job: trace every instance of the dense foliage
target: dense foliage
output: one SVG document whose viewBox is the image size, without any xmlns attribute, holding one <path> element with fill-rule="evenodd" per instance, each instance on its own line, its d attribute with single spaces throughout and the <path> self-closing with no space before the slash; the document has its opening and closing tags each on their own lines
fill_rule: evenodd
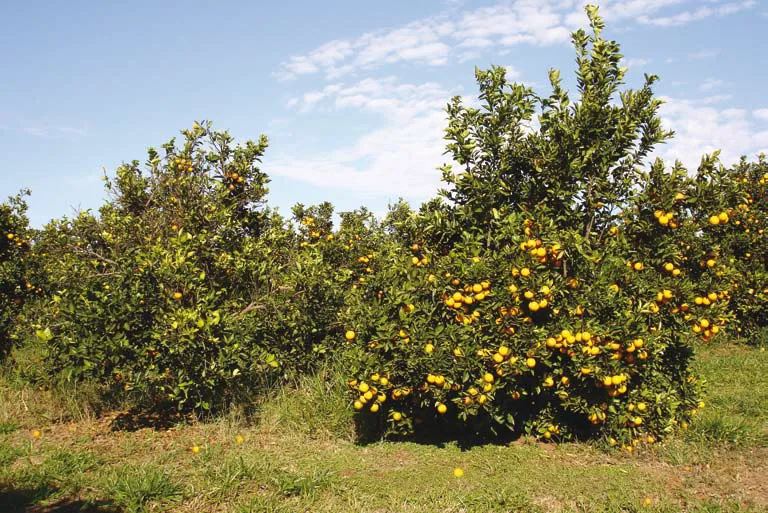
<svg viewBox="0 0 768 513">
<path fill-rule="evenodd" d="M 46 341 L 51 369 L 71 379 L 93 378 L 155 406 L 170 401 L 182 408 L 204 410 L 231 400 L 239 391 L 253 390 L 255 384 L 281 371 L 306 370 L 314 362 L 313 351 L 324 351 L 323 344 L 342 296 L 327 284 L 328 278 L 316 269 L 326 265 L 318 255 L 291 253 L 301 235 L 288 228 L 286 221 L 263 205 L 268 178 L 257 166 L 267 145 L 266 138 L 234 146 L 229 135 L 199 124 L 185 132 L 181 146 L 171 141 L 159 152 L 151 149 L 143 171 L 137 161 L 119 167 L 115 180 L 106 184 L 113 198 L 100 209 L 98 216 L 83 212 L 78 218 L 51 223 L 43 231 L 35 248 L 55 288 L 48 304 L 43 307 L 37 336 Z"/>
<path fill-rule="evenodd" d="M 708 173 L 699 173 L 695 181 L 708 191 L 699 203 L 698 217 L 701 221 L 701 232 L 710 249 L 712 258 L 702 262 L 726 283 L 728 311 L 735 324 L 735 333 L 748 343 L 765 342 L 768 328 L 768 244 L 764 233 L 768 225 L 768 162 L 763 154 L 757 162 L 742 161 L 730 169 L 717 167 Z"/>
<path fill-rule="evenodd" d="M 9 198 L 7 202 L 0 204 L 0 363 L 14 345 L 16 339 L 15 326 L 26 299 L 37 291 L 31 280 L 31 265 L 28 257 L 31 233 L 28 226 L 28 220 L 25 215 L 27 207 L 22 194 Z"/>
<path fill-rule="evenodd" d="M 456 97 L 448 104 L 447 151 L 454 163 L 441 169 L 446 188 L 416 211 L 401 200 L 380 222 L 366 208 L 340 213 L 336 229 L 332 204 L 296 205 L 289 220 L 266 206 L 268 176 L 259 169 L 267 138 L 236 144 L 229 134 L 198 123 L 146 157 L 120 166 L 106 184 L 110 197 L 98 211 L 53 221 L 32 237 L 19 196 L 0 208 L 0 355 L 11 349 L 11 333 L 33 333 L 45 348 L 45 369 L 50 376 L 95 381 L 107 391 L 150 407 L 169 406 L 201 413 L 259 391 L 265 383 L 309 371 L 331 354 L 347 365 L 351 404 L 364 428 L 376 434 L 424 432 L 527 433 L 548 441 L 595 437 L 631 450 L 687 425 L 700 406 L 699 381 L 689 370 L 695 344 L 714 340 L 727 330 L 754 341 L 768 326 L 768 246 L 763 235 L 768 219 L 768 163 L 764 158 L 725 169 L 715 155 L 705 156 L 696 172 L 649 159 L 654 147 L 673 135 L 661 127 L 651 75 L 638 90 L 622 90 L 625 72 L 617 44 L 602 37 L 603 23 L 595 8 L 587 8 L 593 32 L 575 31 L 577 97 L 572 100 L 556 70 L 550 72 L 551 94 L 539 96 L 526 86 L 508 82 L 503 67 L 476 71 L 480 104 L 470 107 Z"/>
<path fill-rule="evenodd" d="M 696 378 L 690 374 L 692 316 L 679 307 L 695 287 L 689 274 L 674 275 L 664 269 L 682 236 L 694 240 L 696 227 L 678 219 L 673 225 L 655 223 L 648 181 L 672 182 L 681 172 L 666 172 L 658 162 L 647 176 L 641 169 L 644 157 L 670 134 L 661 129 L 650 75 L 641 90 L 618 92 L 624 75 L 617 44 L 601 38 L 602 20 L 590 9 L 593 33 L 576 32 L 578 99 L 572 103 L 556 71 L 550 72 L 552 94 L 541 99 L 521 85 L 507 83 L 502 67 L 477 72 L 481 107 L 468 107 L 455 98 L 449 106 L 448 149 L 461 171 L 446 166 L 443 173 L 448 188 L 409 222 L 423 229 L 406 248 L 393 246 L 381 257 L 392 263 L 353 295 L 345 320 L 354 337 L 351 387 L 356 408 L 382 429 L 408 432 L 437 422 L 447 429 L 458 423 L 479 431 L 523 431 L 545 439 L 568 439 L 578 436 L 600 436 L 629 448 L 640 443 L 650 443 L 688 421 L 698 406 Z M 672 232 L 668 246 L 655 240 Z M 531 129 L 537 109 L 539 129 Z"/>
</svg>

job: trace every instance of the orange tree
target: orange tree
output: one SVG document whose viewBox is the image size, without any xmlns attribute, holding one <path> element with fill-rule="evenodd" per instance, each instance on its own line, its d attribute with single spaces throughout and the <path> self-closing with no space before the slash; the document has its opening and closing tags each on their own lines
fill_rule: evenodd
<svg viewBox="0 0 768 513">
<path fill-rule="evenodd" d="M 655 162 L 648 173 L 641 173 L 638 181 L 640 189 L 630 208 L 625 211 L 624 228 L 633 252 L 626 265 L 640 274 L 651 275 L 662 287 L 657 294 L 657 306 L 688 323 L 690 332 L 705 342 L 723 333 L 733 317 L 729 307 L 735 274 L 716 234 L 712 232 L 708 219 L 714 215 L 722 225 L 727 222 L 730 209 L 724 207 L 726 191 L 711 187 L 712 179 L 722 170 L 716 164 L 716 155 L 703 157 L 694 179 L 690 177 L 687 170 L 678 162 L 667 172 L 659 159 Z M 702 219 L 701 211 L 708 212 Z"/>
<path fill-rule="evenodd" d="M 764 154 L 755 162 L 748 162 L 744 159 L 733 167 L 712 166 L 708 173 L 699 177 L 701 188 L 707 196 L 706 201 L 702 201 L 698 212 L 702 236 L 714 250 L 706 266 L 712 265 L 712 270 L 727 282 L 727 295 L 730 314 L 735 323 L 736 333 L 743 339 L 752 343 L 764 340 L 765 330 L 768 326 L 768 246 L 764 232 L 768 226 L 768 162 Z"/>
<path fill-rule="evenodd" d="M 130 397 L 148 406 L 174 405 L 182 409 L 206 410 L 226 403 L 279 375 L 304 370 L 313 364 L 312 352 L 324 352 L 323 343 L 342 294 L 328 295 L 334 290 L 321 259 L 297 250 L 301 237 L 276 213 L 265 207 L 268 178 L 258 167 L 267 143 L 266 138 L 235 145 L 229 134 L 212 130 L 208 124 L 194 124 L 179 145 L 173 139 L 159 151 L 150 148 L 145 166 L 136 161 L 118 167 L 115 178 L 106 182 L 110 197 L 96 215 L 86 212 L 73 219 L 52 222 L 41 234 L 35 248 L 51 282 L 51 295 L 35 326 L 38 337 L 45 341 L 51 371 L 70 379 L 94 379 L 122 397 Z"/>
<path fill-rule="evenodd" d="M 768 283 L 766 276 L 767 246 L 763 237 L 766 223 L 765 202 L 765 165 L 764 158 L 755 163 L 742 162 L 732 168 L 721 166 L 717 153 L 705 156 L 693 177 L 678 163 L 668 173 L 661 162 L 655 163 L 647 174 L 641 174 L 639 184 L 641 192 L 636 195 L 624 221 L 627 235 L 636 254 L 627 264 L 643 266 L 643 262 L 653 262 L 658 266 L 656 270 L 665 277 L 664 289 L 675 291 L 675 301 L 668 301 L 666 307 L 689 322 L 691 331 L 704 341 L 709 341 L 727 331 L 751 340 L 759 340 L 758 331 L 766 325 L 766 290 Z"/>
<path fill-rule="evenodd" d="M 0 204 L 0 362 L 10 352 L 16 338 L 15 324 L 26 300 L 37 288 L 32 282 L 29 258 L 31 232 L 28 226 L 28 221 L 26 215 L 26 204 L 22 194 L 9 198 L 7 202 Z"/>
<path fill-rule="evenodd" d="M 541 98 L 522 85 L 508 83 L 501 67 L 477 72 L 481 106 L 468 108 L 457 97 L 448 106 L 448 150 L 459 169 L 444 167 L 445 191 L 415 214 L 398 207 L 393 225 L 401 227 L 412 238 L 405 246 L 392 241 L 383 248 L 379 259 L 387 263 L 354 292 L 344 313 L 352 404 L 364 429 L 391 432 L 466 430 L 483 433 L 525 432 L 546 440 L 599 437 L 630 450 L 642 443 L 651 443 L 688 421 L 697 408 L 697 379 L 689 372 L 692 333 L 687 320 L 669 307 L 693 287 L 684 275 L 673 288 L 662 270 L 666 255 L 648 253 L 638 266 L 637 235 L 627 236 L 625 231 L 641 229 L 646 244 L 654 243 L 648 226 L 628 227 L 635 203 L 642 194 L 640 168 L 649 151 L 672 134 L 661 129 L 650 75 L 639 90 L 619 91 L 624 75 L 618 45 L 601 37 L 603 23 L 594 7 L 588 8 L 593 34 L 577 31 L 572 35 L 577 54 L 578 99 L 572 102 L 556 71 L 549 72 L 553 93 Z M 538 126 L 531 121 L 539 108 Z"/>
<path fill-rule="evenodd" d="M 291 249 L 293 264 L 288 269 L 292 276 L 289 281 L 299 284 L 305 293 L 290 299 L 292 304 L 285 305 L 284 310 L 293 310 L 299 313 L 303 334 L 296 333 L 297 340 L 291 347 L 298 348 L 297 355 L 310 362 L 316 362 L 327 353 L 335 353 L 339 337 L 329 338 L 330 333 L 340 333 L 341 326 L 337 316 L 346 301 L 348 291 L 365 283 L 367 278 L 379 265 L 376 255 L 383 236 L 372 213 L 363 207 L 357 210 L 339 213 L 340 222 L 338 229 L 334 230 L 333 215 L 334 207 L 326 201 L 318 205 L 308 206 L 299 203 L 293 207 L 293 219 L 295 223 L 297 244 Z M 299 370 L 308 367 L 298 365 Z"/>
</svg>

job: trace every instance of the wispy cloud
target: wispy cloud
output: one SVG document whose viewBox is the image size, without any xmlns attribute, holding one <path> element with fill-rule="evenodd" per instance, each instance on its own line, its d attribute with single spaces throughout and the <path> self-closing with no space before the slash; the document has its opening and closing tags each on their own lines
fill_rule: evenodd
<svg viewBox="0 0 768 513">
<path fill-rule="evenodd" d="M 24 133 L 38 137 L 53 138 L 69 136 L 74 136 L 79 137 L 87 135 L 87 130 L 82 128 L 62 126 L 27 126 L 20 128 Z"/>
<path fill-rule="evenodd" d="M 383 78 L 367 78 L 352 84 L 336 83 L 327 86 L 320 90 L 307 92 L 301 96 L 289 100 L 289 105 L 304 112 L 323 106 L 334 110 L 351 109 L 360 109 L 380 114 L 387 119 L 412 117 L 434 109 L 443 109 L 451 93 L 436 83 L 408 84 L 399 83 L 394 75 Z"/>
<path fill-rule="evenodd" d="M 720 55 L 721 51 L 718 49 L 705 49 L 694 52 L 689 53 L 687 56 L 689 60 L 700 60 L 714 58 Z"/>
<path fill-rule="evenodd" d="M 309 183 L 319 187 L 330 187 L 372 195 L 403 195 L 420 198 L 433 194 L 439 185 L 440 175 L 436 169 L 445 159 L 443 155 L 444 142 L 442 136 L 446 121 L 444 108 L 449 97 L 455 92 L 434 83 L 411 84 L 399 82 L 392 76 L 381 79 L 368 78 L 351 84 L 336 83 L 294 99 L 291 103 L 295 109 L 306 112 L 318 109 L 327 109 L 340 112 L 362 110 L 381 117 L 381 126 L 362 135 L 350 144 L 331 150 L 309 154 L 299 158 L 277 158 L 269 162 L 270 173 Z"/>
<path fill-rule="evenodd" d="M 314 89 L 296 93 L 287 106 L 299 117 L 314 112 L 364 112 L 380 117 L 380 125 L 345 145 L 290 158 L 277 157 L 268 164 L 271 173 L 324 187 L 353 191 L 362 195 L 406 195 L 420 200 L 433 194 L 441 182 L 436 167 L 445 162 L 443 132 L 446 123 L 444 109 L 447 99 L 457 92 L 438 82 L 407 83 L 398 78 L 396 64 L 415 64 L 433 67 L 480 58 L 491 49 L 496 57 L 508 54 L 518 45 L 544 46 L 568 42 L 571 31 L 586 24 L 583 7 L 589 0 L 512 0 L 469 10 L 463 2 L 452 2 L 447 12 L 399 26 L 326 43 L 304 54 L 291 57 L 283 63 L 275 74 L 281 81 L 309 75 L 320 75 L 327 81 Z M 657 150 L 665 159 L 678 159 L 695 168 L 703 153 L 721 149 L 725 161 L 768 147 L 768 131 L 760 131 L 759 121 L 768 119 L 768 108 L 752 112 L 724 106 L 731 96 L 721 91 L 727 83 L 712 76 L 693 87 L 708 95 L 698 99 L 668 98 L 662 112 L 665 124 L 678 132 L 675 139 Z M 657 27 L 674 27 L 711 17 L 723 16 L 753 8 L 755 1 L 691 0 L 619 0 L 600 7 L 605 19 L 627 26 L 637 23 Z M 682 49 L 679 59 L 696 60 L 717 57 L 720 49 L 704 49 L 689 53 Z M 652 61 L 646 56 L 625 59 L 625 66 L 641 68 Z M 517 68 L 508 66 L 508 79 L 517 80 L 521 77 Z M 387 74 L 379 77 L 381 67 Z"/>
<path fill-rule="evenodd" d="M 422 199 L 434 193 L 440 185 L 440 177 L 435 168 L 446 160 L 442 135 L 446 120 L 443 108 L 446 100 L 453 92 L 434 83 L 414 84 L 399 83 L 394 76 L 381 79 L 366 79 L 350 84 L 332 84 L 310 96 L 309 104 L 303 96 L 296 99 L 293 107 L 306 112 L 316 109 L 329 109 L 334 111 L 361 110 L 381 116 L 384 121 L 381 126 L 362 135 L 350 144 L 330 150 L 307 155 L 301 158 L 279 158 L 269 163 L 269 172 L 318 186 L 347 190 L 363 195 L 389 195 L 393 197 L 405 193 L 406 197 Z M 768 147 L 768 130 L 761 129 L 761 121 L 768 121 L 768 108 L 751 111 L 729 107 L 730 95 L 720 94 L 693 99 L 666 97 L 661 113 L 665 125 L 677 131 L 675 138 L 657 149 L 657 154 L 668 161 L 680 160 L 691 169 L 695 169 L 703 154 L 721 150 L 721 158 L 726 163 L 735 162 L 742 155 L 753 156 Z"/>
<path fill-rule="evenodd" d="M 504 67 L 506 74 L 506 79 L 509 81 L 519 81 L 522 74 L 514 65 L 508 65 Z"/>
<path fill-rule="evenodd" d="M 629 68 L 641 68 L 649 64 L 651 60 L 647 58 L 625 58 L 624 61 L 624 65 Z"/>
<path fill-rule="evenodd" d="M 699 86 L 699 90 L 703 92 L 709 92 L 713 90 L 722 88 L 726 83 L 724 80 L 713 78 L 711 77 L 704 80 Z"/>
<path fill-rule="evenodd" d="M 747 110 L 728 107 L 722 104 L 730 97 L 719 95 L 698 99 L 664 98 L 666 102 L 661 109 L 661 114 L 666 126 L 675 130 L 676 135 L 673 140 L 659 148 L 658 154 L 667 160 L 679 159 L 691 169 L 695 169 L 704 153 L 710 153 L 716 150 L 721 150 L 721 160 L 728 165 L 738 160 L 742 155 L 753 156 L 768 147 L 768 130 L 761 130 L 753 120 Z"/>
<path fill-rule="evenodd" d="M 757 119 L 761 120 L 762 121 L 768 121 L 768 108 L 760 108 L 762 109 L 757 109 L 752 112 L 753 116 Z"/>
<path fill-rule="evenodd" d="M 414 21 L 399 27 L 366 33 L 354 38 L 333 40 L 323 44 L 305 54 L 293 56 L 283 62 L 274 74 L 278 79 L 286 80 L 309 74 L 323 74 L 331 81 L 349 74 L 397 63 L 410 63 L 431 66 L 440 66 L 452 61 L 460 62 L 477 56 L 479 52 L 491 47 L 497 50 L 522 44 L 535 45 L 549 45 L 567 42 L 573 29 L 586 23 L 583 7 L 590 0 L 514 0 L 474 9 L 464 9 L 459 4 L 452 6 L 448 12 Z M 699 5 L 689 0 L 621 0 L 602 6 L 602 13 L 607 20 L 663 26 L 677 26 L 713 16 L 722 16 L 748 9 L 755 5 L 754 0 L 745 0 L 723 3 L 718 0 L 708 0 L 708 4 L 670 14 L 669 9 L 679 6 Z"/>
<path fill-rule="evenodd" d="M 653 15 L 667 8 L 685 3 L 687 0 L 620 0 L 601 5 L 601 12 L 606 19 L 610 21 L 615 21 L 631 19 L 636 20 L 639 18 Z M 577 2 L 578 8 L 571 16 L 575 18 L 580 15 L 584 4 L 595 3 L 587 0 L 581 2 Z M 575 19 L 571 21 L 579 21 Z"/>
<path fill-rule="evenodd" d="M 446 64 L 450 48 L 443 40 L 453 29 L 453 24 L 435 19 L 428 19 L 411 23 L 392 30 L 367 33 L 357 38 L 348 40 L 337 40 L 326 43 L 305 55 L 294 56 L 282 64 L 280 68 L 274 75 L 279 79 L 284 80 L 307 74 L 322 73 L 329 79 L 337 78 L 359 69 L 368 69 L 376 66 L 406 61 L 430 65 Z"/>
<path fill-rule="evenodd" d="M 10 124 L 0 125 L 0 130 L 8 132 L 14 132 L 34 137 L 54 139 L 59 138 L 83 137 L 89 134 L 88 129 L 83 126 L 79 127 L 44 123 L 14 123 Z"/>
<path fill-rule="evenodd" d="M 638 22 L 665 27 L 671 27 L 683 25 L 696 21 L 715 16 L 723 16 L 732 14 L 752 8 L 757 4 L 754 0 L 744 0 L 746 1 L 731 2 L 715 5 L 706 5 L 694 9 L 682 11 L 673 15 L 652 17 L 645 15 L 639 17 Z"/>
</svg>

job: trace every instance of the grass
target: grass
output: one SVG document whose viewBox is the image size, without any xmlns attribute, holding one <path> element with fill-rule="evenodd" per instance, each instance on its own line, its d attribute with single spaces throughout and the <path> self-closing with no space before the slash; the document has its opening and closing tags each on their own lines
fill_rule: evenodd
<svg viewBox="0 0 768 513">
<path fill-rule="evenodd" d="M 142 513 L 166 511 L 181 512 L 251 513 L 308 511 L 317 512 L 511 512 L 748 513 L 768 510 L 768 351 L 736 345 L 702 347 L 697 360 L 698 372 L 709 382 L 705 408 L 689 430 L 650 450 L 633 455 L 603 451 L 588 444 L 543 445 L 524 438 L 509 445 L 480 445 L 468 449 L 451 442 L 441 446 L 411 442 L 380 442 L 356 445 L 341 383 L 335 382 L 332 368 L 276 391 L 258 405 L 256 418 L 236 413 L 210 421 L 177 425 L 167 429 L 113 430 L 114 415 L 95 415 L 91 409 L 58 399 L 55 394 L 0 384 L 0 512 L 42 511 L 65 502 L 69 511 Z M 455 466 L 466 472 L 460 479 L 453 476 Z M 33 429 L 42 431 L 40 439 L 32 436 Z M 17 402 L 22 393 L 27 407 Z"/>
<path fill-rule="evenodd" d="M 128 465 L 117 468 L 112 475 L 106 480 L 105 491 L 116 503 L 124 507 L 127 513 L 139 513 L 145 510 L 148 505 L 155 502 L 170 502 L 182 496 L 182 488 L 171 480 L 165 469 L 154 465 L 143 464 L 145 465 Z"/>
<path fill-rule="evenodd" d="M 768 410 L 768 374 L 766 366 L 768 355 L 764 348 L 751 350 L 726 346 L 703 352 L 698 361 L 698 372 L 708 380 L 708 401 L 711 408 L 705 409 L 702 417 L 691 434 L 707 441 L 752 445 L 768 447 Z"/>
</svg>

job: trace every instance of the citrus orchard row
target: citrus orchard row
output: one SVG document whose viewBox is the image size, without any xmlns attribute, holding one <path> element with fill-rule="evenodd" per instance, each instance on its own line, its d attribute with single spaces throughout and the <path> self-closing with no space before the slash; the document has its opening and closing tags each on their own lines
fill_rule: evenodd
<svg viewBox="0 0 768 513">
<path fill-rule="evenodd" d="M 334 229 L 332 204 L 296 205 L 288 219 L 266 204 L 268 176 L 259 169 L 267 138 L 236 144 L 229 134 L 199 123 L 149 154 L 145 164 L 134 161 L 120 166 L 106 185 L 111 197 L 98 211 L 53 221 L 39 231 L 29 231 L 20 198 L 0 210 L 0 243 L 3 347 L 10 348 L 10 332 L 22 340 L 34 333 L 46 364 L 38 379 L 94 380 L 105 392 L 147 407 L 172 407 L 203 412 L 245 399 L 271 382 L 311 371 L 330 356 L 344 365 L 350 402 L 364 431 L 375 433 L 436 433 L 527 434 L 546 440 L 597 438 L 631 451 L 686 426 L 701 407 L 698 378 L 689 370 L 695 346 L 730 333 L 752 341 L 768 326 L 768 246 L 766 242 L 768 162 L 763 158 L 725 168 L 714 155 L 705 157 L 696 172 L 647 160 L 655 145 L 672 136 L 661 127 L 651 75 L 639 90 L 622 90 L 624 74 L 618 44 L 602 38 L 603 21 L 590 6 L 591 33 L 575 32 L 578 97 L 572 101 L 556 71 L 550 72 L 551 94 L 540 97 L 523 85 L 508 83 L 503 67 L 476 71 L 481 104 L 468 107 L 457 97 L 448 104 L 447 148 L 454 164 L 441 168 L 446 189 L 416 211 L 399 201 L 380 222 L 367 209 L 340 213 L 340 225 Z"/>
</svg>

